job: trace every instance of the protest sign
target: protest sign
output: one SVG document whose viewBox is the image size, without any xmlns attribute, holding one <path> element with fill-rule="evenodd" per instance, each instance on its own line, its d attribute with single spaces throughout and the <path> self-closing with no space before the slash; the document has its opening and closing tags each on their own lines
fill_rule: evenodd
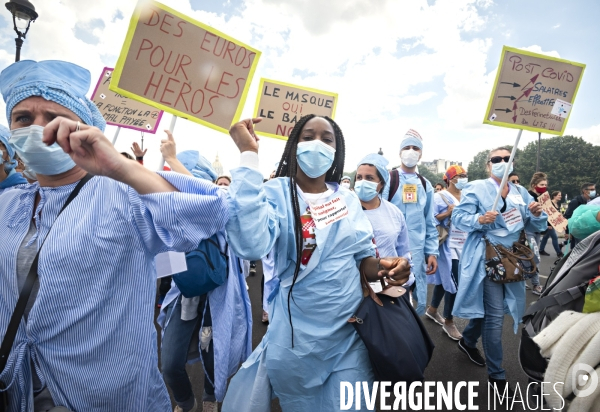
<svg viewBox="0 0 600 412">
<path fill-rule="evenodd" d="M 227 133 L 231 124 L 239 120 L 260 52 L 210 27 L 155 1 L 140 1 L 136 7 L 110 84 L 110 90 L 154 106 L 180 117 L 185 118 L 223 132 Z"/>
<path fill-rule="evenodd" d="M 568 222 L 564 217 L 554 206 L 551 201 L 550 194 L 546 192 L 538 197 L 538 201 L 541 205 L 543 210 L 548 216 L 548 223 L 554 227 L 558 232 L 564 232 L 567 226 Z"/>
<path fill-rule="evenodd" d="M 105 67 L 102 72 L 91 98 L 98 108 L 106 121 L 107 124 L 137 130 L 154 134 L 162 117 L 163 111 L 157 109 L 140 102 L 125 97 L 119 94 L 109 90 L 109 84 L 111 80 L 113 69 Z"/>
<path fill-rule="evenodd" d="M 312 114 L 334 118 L 338 97 L 336 93 L 328 92 L 262 78 L 260 82 L 259 91 L 255 107 L 255 117 L 263 117 L 262 121 L 254 126 L 256 133 L 264 136 L 286 140 L 298 120 L 305 115 Z"/>
<path fill-rule="evenodd" d="M 495 82 L 483 123 L 499 126 L 533 131 L 557 135 L 563 134 L 565 129 L 571 107 L 575 99 L 585 67 L 586 65 L 561 59 L 504 46 Z"/>
</svg>

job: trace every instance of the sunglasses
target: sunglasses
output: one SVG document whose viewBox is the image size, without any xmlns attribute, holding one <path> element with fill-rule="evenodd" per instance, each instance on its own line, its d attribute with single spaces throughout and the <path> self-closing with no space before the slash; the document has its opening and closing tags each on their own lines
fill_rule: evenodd
<svg viewBox="0 0 600 412">
<path fill-rule="evenodd" d="M 520 180 L 518 179 L 513 179 L 515 180 L 509 180 L 513 183 L 520 183 Z"/>
<path fill-rule="evenodd" d="M 495 164 L 499 163 L 503 161 L 506 163 L 508 163 L 510 159 L 510 156 L 505 156 L 503 157 L 499 156 L 495 156 L 490 158 L 490 162 L 494 164 Z"/>
</svg>

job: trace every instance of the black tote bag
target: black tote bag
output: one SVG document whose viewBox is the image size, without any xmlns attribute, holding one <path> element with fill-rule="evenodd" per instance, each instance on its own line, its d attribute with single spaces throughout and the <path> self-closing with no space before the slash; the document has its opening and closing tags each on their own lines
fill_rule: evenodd
<svg viewBox="0 0 600 412">
<path fill-rule="evenodd" d="M 367 348 L 374 373 L 377 381 L 400 382 L 424 381 L 424 371 L 432 356 L 434 345 L 414 308 L 401 296 L 404 289 L 400 287 L 387 286 L 382 282 L 384 290 L 378 294 L 374 293 L 365 276 L 361 273 L 361 280 L 365 297 L 350 320 Z"/>
</svg>

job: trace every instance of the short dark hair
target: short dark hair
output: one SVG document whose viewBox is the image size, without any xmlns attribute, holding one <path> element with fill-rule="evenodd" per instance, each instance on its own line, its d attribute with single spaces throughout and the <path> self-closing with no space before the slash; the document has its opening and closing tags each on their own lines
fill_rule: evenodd
<svg viewBox="0 0 600 412">
<path fill-rule="evenodd" d="M 587 182 L 589 183 L 585 183 L 581 186 L 581 190 L 582 192 L 589 189 L 591 185 L 592 186 L 595 186 L 595 183 Z"/>
<path fill-rule="evenodd" d="M 518 173 L 512 172 L 508 175 L 508 177 L 509 179 L 514 176 L 519 177 Z"/>
<path fill-rule="evenodd" d="M 562 193 L 559 191 L 553 191 L 551 194 L 551 199 L 555 198 L 558 195 Z"/>
<path fill-rule="evenodd" d="M 438 186 L 439 185 L 443 188 L 445 188 L 445 185 L 443 183 L 439 182 L 435 184 L 434 187 Z"/>
</svg>

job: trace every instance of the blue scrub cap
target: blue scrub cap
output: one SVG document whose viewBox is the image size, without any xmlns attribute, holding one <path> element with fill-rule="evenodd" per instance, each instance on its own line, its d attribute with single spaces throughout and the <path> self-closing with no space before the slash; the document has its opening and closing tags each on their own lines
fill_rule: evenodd
<svg viewBox="0 0 600 412">
<path fill-rule="evenodd" d="M 0 125 L 0 142 L 2 142 L 5 147 L 9 157 L 11 159 L 9 162 L 5 162 L 3 165 L 6 172 L 10 172 L 12 170 L 17 166 L 17 162 L 15 158 L 15 154 L 14 150 L 11 145 L 8 144 L 8 141 L 11 135 L 9 129 L 2 125 Z"/>
<path fill-rule="evenodd" d="M 410 146 L 414 146 L 419 147 L 422 151 L 423 147 L 423 142 L 422 138 L 418 132 L 412 129 L 409 129 L 406 133 L 401 143 L 400 150 L 401 150 L 405 147 Z"/>
<path fill-rule="evenodd" d="M 10 125 L 12 109 L 20 102 L 32 96 L 40 96 L 47 100 L 55 102 L 74 112 L 85 124 L 92 125 L 104 131 L 106 123 L 96 105 L 85 96 L 90 86 L 91 76 L 88 70 L 69 62 L 54 60 L 50 60 L 38 62 L 31 60 L 24 60 L 11 64 L 0 73 L 0 90 L 6 104 L 6 111 L 7 119 Z"/>
<path fill-rule="evenodd" d="M 357 166 L 357 170 L 361 165 L 367 164 L 374 165 L 383 178 L 385 185 L 389 179 L 389 172 L 386 167 L 389 163 L 387 159 L 380 155 L 375 153 L 368 155 L 360 161 Z"/>
<path fill-rule="evenodd" d="M 352 179 L 348 176 L 343 176 L 341 180 L 341 181 L 346 180 L 346 179 L 351 181 Z"/>
<path fill-rule="evenodd" d="M 187 150 L 177 154 L 177 158 L 194 177 L 207 180 L 214 182 L 218 177 L 216 173 L 212 168 L 210 162 L 195 150 Z"/>
</svg>

